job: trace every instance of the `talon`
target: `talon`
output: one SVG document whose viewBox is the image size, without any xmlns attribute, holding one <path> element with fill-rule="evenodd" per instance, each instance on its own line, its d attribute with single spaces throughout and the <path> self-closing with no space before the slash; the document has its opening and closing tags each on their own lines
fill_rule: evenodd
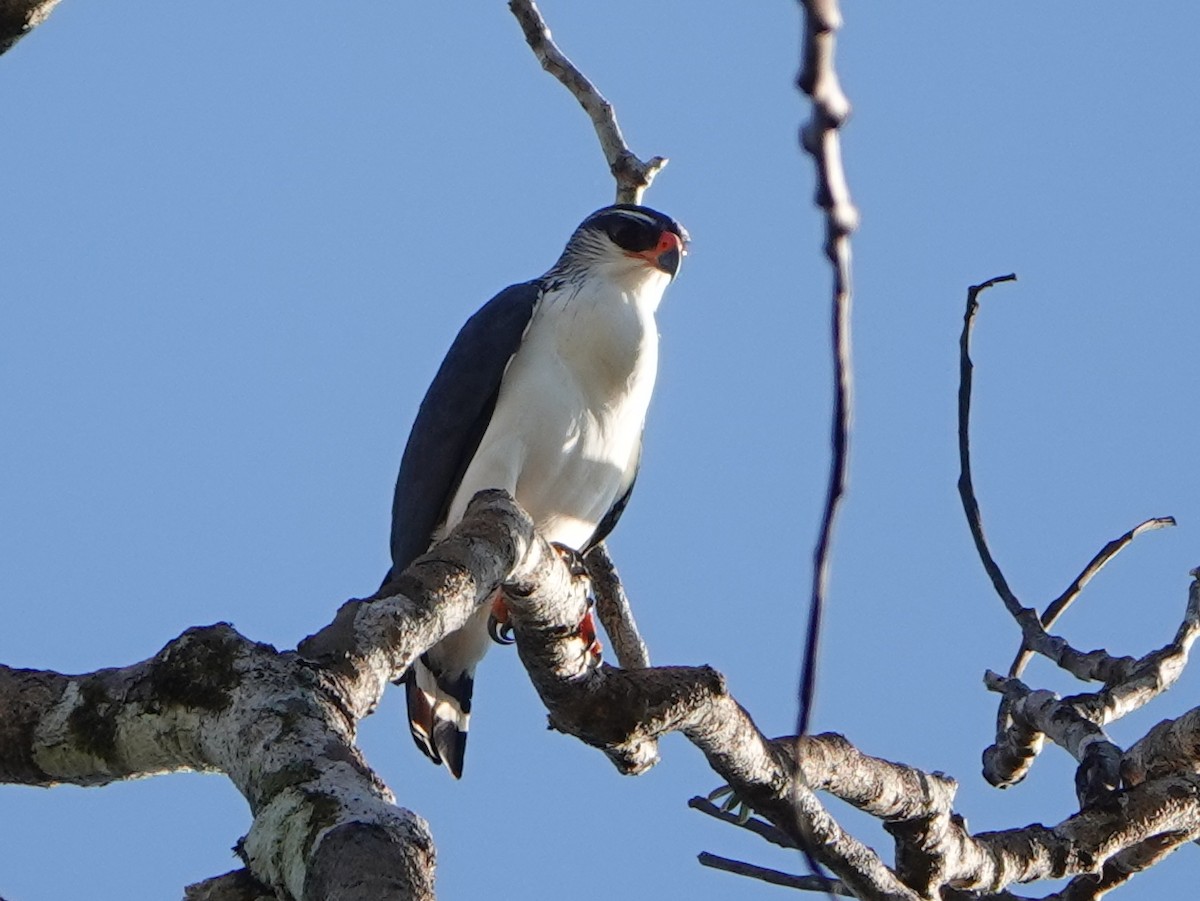
<svg viewBox="0 0 1200 901">
<path fill-rule="evenodd" d="M 732 786 L 726 784 L 718 787 L 711 792 L 706 797 L 706 801 L 715 802 L 719 799 L 727 795 L 732 795 L 734 792 Z"/>
<path fill-rule="evenodd" d="M 732 813 L 736 818 L 738 825 L 745 825 L 753 814 L 753 809 L 746 803 L 739 798 L 732 786 L 728 785 L 722 785 L 707 795 L 707 800 L 714 803 L 724 797 L 724 801 L 719 805 L 720 810 L 726 813 Z"/>
<path fill-rule="evenodd" d="M 488 635 L 496 644 L 509 645 L 515 643 L 515 635 L 509 617 L 508 610 L 501 593 L 497 592 L 492 604 L 492 609 L 488 619 Z"/>
</svg>

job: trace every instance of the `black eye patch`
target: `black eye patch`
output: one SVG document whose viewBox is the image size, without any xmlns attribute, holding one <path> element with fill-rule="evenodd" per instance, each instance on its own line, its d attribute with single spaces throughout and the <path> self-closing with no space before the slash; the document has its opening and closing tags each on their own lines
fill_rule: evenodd
<svg viewBox="0 0 1200 901">
<path fill-rule="evenodd" d="M 611 240 L 624 250 L 631 252 L 641 252 L 651 249 L 657 245 L 661 230 L 658 226 L 647 222 L 618 214 L 605 224 L 605 230 Z"/>
</svg>

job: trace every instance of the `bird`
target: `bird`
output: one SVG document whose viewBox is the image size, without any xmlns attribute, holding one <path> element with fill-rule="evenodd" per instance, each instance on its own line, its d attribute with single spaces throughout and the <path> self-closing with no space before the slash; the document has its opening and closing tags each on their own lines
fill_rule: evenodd
<svg viewBox="0 0 1200 901">
<path fill-rule="evenodd" d="M 557 262 L 541 277 L 505 288 L 473 314 L 458 333 L 422 400 L 403 453 L 393 499 L 390 568 L 384 586 L 460 522 L 470 498 L 483 489 L 506 489 L 531 516 L 541 535 L 565 551 L 583 555 L 609 535 L 628 503 L 640 466 L 643 430 L 657 372 L 659 336 L 654 316 L 666 289 L 678 272 L 690 240 L 682 224 L 646 206 L 620 203 L 594 211 L 575 229 Z M 411 731 L 418 748 L 436 764 L 444 764 L 456 779 L 462 776 L 475 670 L 492 640 L 502 640 L 489 625 L 489 605 L 485 604 L 461 627 L 427 650 L 403 675 Z"/>
</svg>

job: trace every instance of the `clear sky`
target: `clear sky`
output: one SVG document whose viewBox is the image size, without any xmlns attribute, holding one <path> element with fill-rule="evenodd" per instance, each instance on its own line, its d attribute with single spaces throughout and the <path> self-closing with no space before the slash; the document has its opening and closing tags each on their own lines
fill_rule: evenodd
<svg viewBox="0 0 1200 901">
<path fill-rule="evenodd" d="M 0 604 L 0 661 L 77 672 L 143 660 L 188 626 L 228 620 L 249 637 L 287 648 L 328 621 L 341 600 L 373 591 L 384 571 L 394 472 L 416 407 L 457 327 L 494 292 L 547 269 L 578 220 L 612 200 L 612 185 L 586 117 L 535 63 L 504 3 L 184 4 L 69 1 L 0 62 Z M 815 729 L 841 731 L 865 751 L 959 778 L 959 808 L 975 830 L 1057 822 L 1074 811 L 1071 762 L 1050 747 L 1027 783 L 1001 794 L 977 776 L 996 710 L 981 673 L 1007 667 L 1018 641 L 973 552 L 955 492 L 957 343 L 966 286 L 1014 269 L 1022 280 L 988 294 L 977 331 L 976 478 L 993 548 L 1022 600 L 1045 604 L 1103 543 L 1150 515 L 1176 514 L 1180 528 L 1144 537 L 1100 577 L 1060 627 L 1078 646 L 1140 655 L 1174 635 L 1200 551 L 1197 227 L 1200 7 L 1177 1 L 1130 13 L 1128 6 L 849 2 L 837 60 L 856 114 L 845 134 L 846 166 L 864 224 L 855 238 L 857 413 L 850 491 L 837 539 Z M 715 665 L 769 735 L 790 731 L 811 555 L 827 471 L 828 285 L 810 163 L 794 141 L 808 108 L 792 85 L 800 47 L 795 3 L 544 1 L 557 40 L 613 100 L 634 151 L 673 160 L 645 198 L 689 227 L 693 250 L 660 310 L 661 368 L 638 489 L 612 544 L 656 663 Z M 414 750 L 395 690 L 362 729 L 362 747 L 403 804 L 427 816 L 438 844 L 442 898 L 778 898 L 787 891 L 701 868 L 700 850 L 798 871 L 800 860 L 685 808 L 718 782 L 691 745 L 671 737 L 654 772 L 621 778 L 601 754 L 545 729 L 545 716 L 512 652 L 496 648 L 481 667 L 465 779 L 457 784 Z M 95 790 L 0 788 L 0 894 L 9 901 L 159 901 L 237 864 L 228 850 L 250 824 L 245 803 L 222 777 L 176 775 Z M 1192 897 L 1198 852 L 1189 845 L 1126 892 L 1126 897 Z M 1200 665 L 1170 695 L 1111 731 L 1120 745 L 1199 701 Z M 1068 692 L 1076 685 L 1036 665 L 1029 681 Z"/>
</svg>

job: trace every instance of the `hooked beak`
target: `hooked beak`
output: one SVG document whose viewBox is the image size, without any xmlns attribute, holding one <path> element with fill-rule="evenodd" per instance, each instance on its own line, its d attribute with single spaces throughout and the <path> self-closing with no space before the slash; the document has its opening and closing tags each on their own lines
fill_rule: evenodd
<svg viewBox="0 0 1200 901">
<path fill-rule="evenodd" d="M 670 231 L 663 231 L 656 246 L 648 250 L 635 254 L 646 260 L 649 265 L 665 273 L 673 279 L 677 274 L 681 264 L 682 258 L 686 253 L 686 246 L 679 236 Z"/>
</svg>

